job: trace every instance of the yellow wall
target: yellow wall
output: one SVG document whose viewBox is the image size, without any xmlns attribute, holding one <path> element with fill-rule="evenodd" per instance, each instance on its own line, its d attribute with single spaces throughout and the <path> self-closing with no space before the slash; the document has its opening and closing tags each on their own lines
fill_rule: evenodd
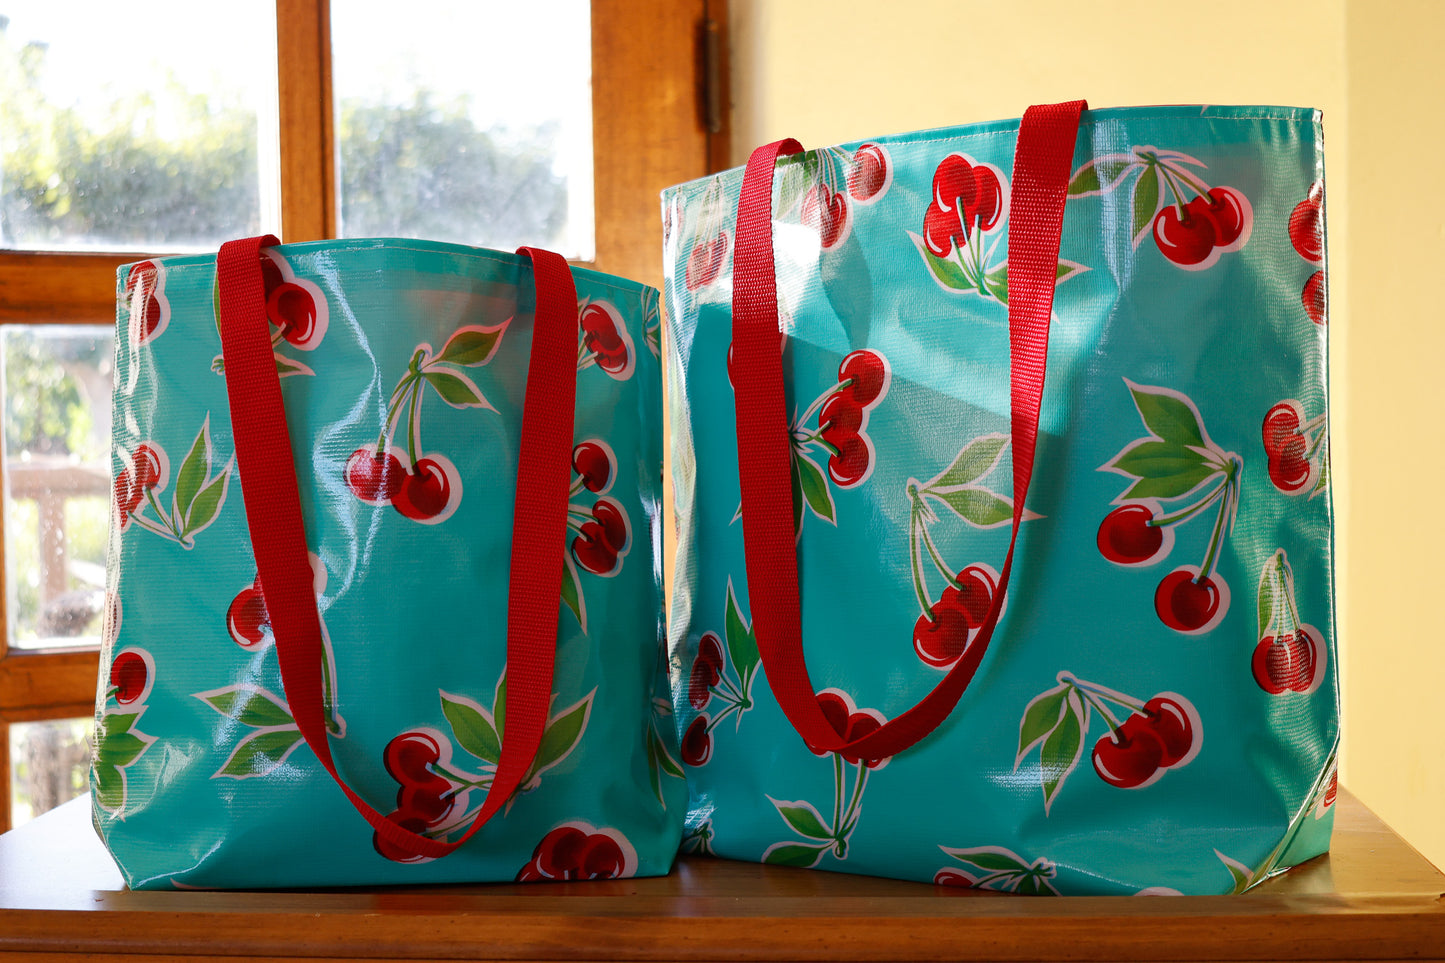
<svg viewBox="0 0 1445 963">
<path fill-rule="evenodd" d="M 1157 0 L 976 2 L 967 0 L 732 0 L 734 161 L 741 164 L 755 145 L 790 135 L 812 147 L 905 130 L 1016 116 L 1029 104 L 1087 97 L 1094 106 L 1211 102 L 1316 106 L 1324 110 L 1329 188 L 1333 446 L 1345 735 L 1343 781 L 1438 865 L 1445 865 L 1445 653 L 1445 622 L 1435 615 L 1445 557 L 1445 508 L 1433 509 L 1431 497 L 1445 474 L 1445 435 L 1425 395 L 1429 384 L 1445 382 L 1445 322 L 1435 290 L 1407 277 L 1416 270 L 1431 278 L 1445 271 L 1445 111 L 1426 99 L 1445 95 L 1442 34 L 1445 5 L 1432 0 L 1389 3 L 1386 24 L 1378 0 L 1215 0 L 1208 4 L 1161 4 Z"/>
</svg>

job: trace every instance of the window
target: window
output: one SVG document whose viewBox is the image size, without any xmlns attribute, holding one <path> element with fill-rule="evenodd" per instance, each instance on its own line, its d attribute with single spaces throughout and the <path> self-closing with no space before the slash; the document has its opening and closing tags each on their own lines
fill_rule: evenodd
<svg viewBox="0 0 1445 963">
<path fill-rule="evenodd" d="M 80 743 L 92 714 L 103 603 L 104 525 L 109 516 L 108 387 L 115 267 L 144 257 L 215 248 L 223 239 L 270 231 L 288 242 L 387 232 L 461 240 L 487 230 L 491 246 L 550 243 L 588 266 L 658 284 L 661 277 L 660 189 L 725 166 L 729 151 L 718 96 L 709 97 L 704 57 L 726 33 L 726 0 L 577 0 L 569 18 L 558 4 L 497 3 L 492 30 L 474 18 L 488 3 L 462 3 L 448 16 L 416 14 L 445 0 L 415 0 L 410 20 L 436 33 L 402 40 L 393 7 L 362 0 L 256 0 L 253 19 L 206 26 L 191 0 L 155 0 L 126 25 L 123 59 L 113 10 L 93 0 L 30 4 L 0 1 L 0 363 L 4 384 L 0 582 L 5 588 L 0 634 L 0 829 L 81 789 L 88 756 Z M 512 66 L 493 76 L 455 62 L 469 51 L 479 62 L 521 50 L 526 64 L 549 64 L 545 78 Z M 515 23 L 519 10 L 578 25 L 571 39 Z M 551 86 L 566 81 L 585 91 L 590 66 L 590 113 Z M 510 180 L 486 181 L 457 159 L 482 157 Z M 96 79 L 73 66 L 115 64 L 95 99 Z M 416 196 L 440 183 L 452 201 L 418 205 Z M 473 220 L 439 220 L 439 208 L 465 209 Z M 378 61 L 398 50 L 416 53 L 413 63 Z M 492 109 L 510 100 L 524 107 L 510 117 Z M 431 155 L 416 145 L 431 136 Z"/>
</svg>

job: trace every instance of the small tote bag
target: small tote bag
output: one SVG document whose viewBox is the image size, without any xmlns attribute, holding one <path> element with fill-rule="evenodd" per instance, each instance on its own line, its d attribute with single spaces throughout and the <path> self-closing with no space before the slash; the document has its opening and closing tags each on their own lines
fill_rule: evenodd
<svg viewBox="0 0 1445 963">
<path fill-rule="evenodd" d="M 273 237 L 226 244 L 219 256 L 148 260 L 119 270 L 114 428 L 114 505 L 92 783 L 96 827 L 133 888 L 322 886 L 492 880 L 590 879 L 666 873 L 676 852 L 685 798 L 662 655 L 657 551 L 660 460 L 657 292 L 636 283 L 579 269 L 534 248 L 510 254 L 419 241 L 363 240 L 277 246 Z"/>
<path fill-rule="evenodd" d="M 1086 111 L 1077 103 L 1033 109 L 1021 120 L 921 132 L 805 152 L 791 140 L 760 149 L 746 167 L 664 191 L 672 456 L 680 532 L 669 642 L 676 715 L 691 795 L 685 847 L 725 857 L 1023 893 L 1107 894 L 1235 892 L 1328 848 L 1338 734 L 1328 450 L 1322 158 L 1319 115 L 1309 110 L 1257 107 L 1171 107 Z"/>
</svg>

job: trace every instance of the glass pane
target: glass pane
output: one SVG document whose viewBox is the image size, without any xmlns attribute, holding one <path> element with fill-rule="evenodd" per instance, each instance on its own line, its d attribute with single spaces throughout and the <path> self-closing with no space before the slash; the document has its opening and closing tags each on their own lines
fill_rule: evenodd
<svg viewBox="0 0 1445 963">
<path fill-rule="evenodd" d="M 105 552 L 110 510 L 110 404 L 113 357 L 113 334 L 109 326 L 7 325 L 0 328 L 0 357 L 3 361 L 5 516 L 4 521 L 10 644 L 23 649 L 98 643 L 105 588 Z"/>
<path fill-rule="evenodd" d="M 94 723 L 91 719 L 81 718 L 10 724 L 11 794 L 11 827 L 16 827 L 88 791 L 88 769 L 91 755 L 88 739 Z"/>
<path fill-rule="evenodd" d="M 190 0 L 154 0 L 129 8 L 100 0 L 49 0 L 0 5 L 0 248 L 52 250 L 184 250 L 213 248 L 222 240 L 273 229 L 279 220 L 274 5 L 261 0 L 236 4 L 200 4 Z"/>
<path fill-rule="evenodd" d="M 414 0 L 400 17 L 393 2 L 350 0 L 332 4 L 333 89 L 335 94 L 340 233 L 345 237 L 384 236 L 421 237 L 510 250 L 521 244 L 543 246 L 580 261 L 594 258 L 590 24 L 589 0 L 560 0 L 531 4 L 505 0 Z"/>
</svg>

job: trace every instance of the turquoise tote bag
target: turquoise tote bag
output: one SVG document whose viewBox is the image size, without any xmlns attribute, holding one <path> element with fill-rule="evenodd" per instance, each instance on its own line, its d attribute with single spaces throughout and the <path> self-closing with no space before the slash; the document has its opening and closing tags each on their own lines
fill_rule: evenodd
<svg viewBox="0 0 1445 963">
<path fill-rule="evenodd" d="M 1328 848 L 1338 731 L 1328 447 L 1322 157 L 1319 115 L 1309 110 L 1257 107 L 1168 107 L 1087 111 L 1077 104 L 1032 109 L 1023 120 L 928 131 L 804 152 L 790 140 L 758 150 L 749 166 L 664 192 L 672 456 L 680 533 L 669 639 L 675 712 L 691 792 L 685 847 L 730 858 L 1032 894 L 1222 893 L 1241 890 Z"/>
<path fill-rule="evenodd" d="M 275 246 L 275 239 L 250 239 L 211 255 L 140 262 L 119 270 L 114 424 L 114 500 L 92 784 L 95 825 L 132 887 L 287 887 L 500 880 L 592 879 L 667 873 L 677 848 L 686 800 L 662 650 L 658 507 L 661 466 L 658 292 L 633 282 L 568 267 L 560 257 L 524 248 L 523 256 L 421 241 L 359 240 Z"/>
</svg>

